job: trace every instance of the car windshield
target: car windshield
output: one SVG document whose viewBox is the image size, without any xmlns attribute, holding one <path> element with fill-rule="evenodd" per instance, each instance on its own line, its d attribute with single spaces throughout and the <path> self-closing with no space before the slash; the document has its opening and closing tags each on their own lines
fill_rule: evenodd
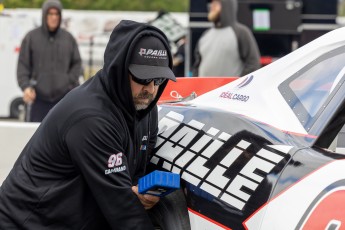
<svg viewBox="0 0 345 230">
<path fill-rule="evenodd" d="M 342 47 L 327 53 L 314 60 L 280 85 L 279 90 L 306 130 L 309 130 L 317 114 L 321 112 L 324 105 L 332 96 L 332 95 L 338 88 L 343 79 L 345 72 L 345 47 Z"/>
</svg>

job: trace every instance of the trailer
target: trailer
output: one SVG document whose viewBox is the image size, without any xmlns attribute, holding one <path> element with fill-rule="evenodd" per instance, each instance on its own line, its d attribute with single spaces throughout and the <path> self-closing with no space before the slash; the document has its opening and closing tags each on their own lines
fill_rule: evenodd
<svg viewBox="0 0 345 230">
<path fill-rule="evenodd" d="M 0 16 L 0 32 L 1 30 L 0 39 L 0 80 L 1 78 L 0 89 L 1 94 L 0 101 L 0 117 L 10 117 L 15 118 L 19 117 L 20 112 L 24 110 L 24 103 L 22 99 L 22 93 L 17 83 L 16 76 L 16 72 L 17 62 L 20 46 L 21 41 L 24 35 L 30 30 L 34 27 L 34 21 L 29 19 L 25 17 L 17 16 L 11 16 L 7 15 L 5 16 Z"/>
</svg>

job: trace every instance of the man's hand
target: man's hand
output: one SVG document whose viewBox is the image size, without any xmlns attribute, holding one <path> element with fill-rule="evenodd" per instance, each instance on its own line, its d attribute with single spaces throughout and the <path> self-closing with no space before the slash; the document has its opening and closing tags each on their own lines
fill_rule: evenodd
<svg viewBox="0 0 345 230">
<path fill-rule="evenodd" d="M 145 194 L 139 194 L 137 186 L 134 186 L 133 185 L 132 190 L 138 197 L 140 201 L 143 205 L 146 210 L 152 208 L 160 199 L 159 197 L 151 195 Z"/>
<path fill-rule="evenodd" d="M 36 94 L 35 89 L 31 87 L 26 87 L 28 88 L 25 88 L 23 96 L 23 101 L 28 104 L 28 103 L 32 103 L 35 99 L 36 98 Z"/>
</svg>

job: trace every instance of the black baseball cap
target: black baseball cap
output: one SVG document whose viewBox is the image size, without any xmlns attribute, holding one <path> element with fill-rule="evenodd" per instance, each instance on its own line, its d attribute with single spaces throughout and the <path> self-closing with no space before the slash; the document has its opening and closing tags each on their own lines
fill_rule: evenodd
<svg viewBox="0 0 345 230">
<path fill-rule="evenodd" d="M 129 70 L 136 78 L 147 80 L 148 79 L 160 78 L 164 78 L 176 81 L 176 78 L 169 66 L 169 54 L 166 47 L 163 43 L 158 37 L 152 36 L 147 35 L 142 37 L 135 45 L 132 53 L 130 61 Z"/>
</svg>

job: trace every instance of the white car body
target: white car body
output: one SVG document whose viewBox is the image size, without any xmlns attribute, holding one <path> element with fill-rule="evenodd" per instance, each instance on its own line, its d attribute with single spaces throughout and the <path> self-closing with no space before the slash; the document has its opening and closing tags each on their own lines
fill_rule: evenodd
<svg viewBox="0 0 345 230">
<path fill-rule="evenodd" d="M 176 104 L 163 104 L 160 109 L 159 132 L 158 141 L 151 161 L 158 169 L 180 174 L 183 182 L 183 190 L 186 195 L 190 221 L 192 229 L 249 229 L 253 230 L 300 229 L 339 229 L 345 222 L 344 210 L 345 194 L 345 176 L 343 172 L 345 165 L 345 156 L 332 146 L 345 122 L 345 41 L 345 27 L 330 32 L 263 68 L 200 96 L 193 100 Z"/>
</svg>

